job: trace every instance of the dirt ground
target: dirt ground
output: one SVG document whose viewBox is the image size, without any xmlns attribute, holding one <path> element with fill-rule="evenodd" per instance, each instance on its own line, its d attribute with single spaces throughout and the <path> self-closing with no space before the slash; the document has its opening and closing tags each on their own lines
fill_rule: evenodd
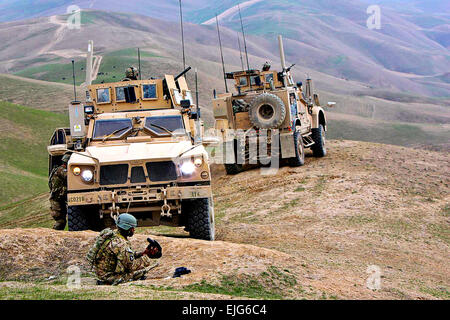
<svg viewBox="0 0 450 320">
<path fill-rule="evenodd" d="M 449 299 L 450 277 L 449 268 L 449 210 L 450 157 L 448 153 L 432 152 L 378 144 L 349 141 L 330 141 L 328 145 L 329 156 L 319 159 L 308 156 L 304 168 L 283 167 L 274 175 L 262 175 L 259 168 L 234 176 L 226 176 L 219 167 L 215 171 L 214 192 L 217 242 L 207 242 L 189 239 L 182 229 L 156 228 L 143 229 L 131 240 L 135 249 L 144 248 L 147 235 L 154 237 L 162 244 L 164 256 L 147 280 L 112 288 L 94 286 L 87 281 L 83 287 L 94 295 L 89 298 L 121 298 L 122 293 L 136 297 L 171 299 L 197 298 L 201 299 L 244 298 L 306 299 Z M 49 280 L 63 278 L 69 265 L 80 266 L 85 279 L 90 277 L 84 257 L 96 234 L 92 232 L 69 233 L 42 229 L 6 229 L 0 232 L 0 293 L 17 297 L 18 288 L 45 286 L 47 291 L 64 290 L 65 286 Z M 188 267 L 193 273 L 176 279 L 170 277 L 176 267 Z M 370 270 L 377 270 L 375 276 Z"/>
</svg>

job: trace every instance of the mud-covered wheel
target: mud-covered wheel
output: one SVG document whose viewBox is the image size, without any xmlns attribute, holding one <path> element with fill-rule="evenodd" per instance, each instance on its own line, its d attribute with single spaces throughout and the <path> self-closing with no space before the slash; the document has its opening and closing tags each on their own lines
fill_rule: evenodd
<svg viewBox="0 0 450 320">
<path fill-rule="evenodd" d="M 194 200 L 184 201 L 184 209 L 188 211 L 187 214 L 187 219 L 186 230 L 189 231 L 191 237 L 197 239 L 210 241 L 214 241 L 215 237 L 214 211 L 213 206 L 211 199 L 198 199 Z"/>
<path fill-rule="evenodd" d="M 84 231 L 89 230 L 89 222 L 87 214 L 87 211 L 82 209 L 87 209 L 80 206 L 69 206 L 67 211 L 68 213 L 68 227 L 69 231 Z"/>
<path fill-rule="evenodd" d="M 85 231 L 89 230 L 96 231 L 101 231 L 104 227 L 103 221 L 100 220 L 98 212 L 98 207 L 94 206 L 69 206 L 67 210 L 68 216 L 68 231 Z"/>
<path fill-rule="evenodd" d="M 313 129 L 312 130 L 312 138 L 314 142 L 314 144 L 311 148 L 315 157 L 322 157 L 326 156 L 327 152 L 326 147 L 326 139 L 324 126 L 320 123 L 319 128 Z"/>
<path fill-rule="evenodd" d="M 282 100 L 277 96 L 273 94 L 268 93 L 264 93 L 259 95 L 251 102 L 249 110 L 249 117 L 252 124 L 256 127 L 260 129 L 274 129 L 280 127 L 284 121 L 286 117 L 286 109 L 284 104 Z"/>
<path fill-rule="evenodd" d="M 305 151 L 303 141 L 300 130 L 296 130 L 293 135 L 295 148 L 295 157 L 289 159 L 289 165 L 293 167 L 299 167 L 304 165 L 305 163 Z"/>
</svg>

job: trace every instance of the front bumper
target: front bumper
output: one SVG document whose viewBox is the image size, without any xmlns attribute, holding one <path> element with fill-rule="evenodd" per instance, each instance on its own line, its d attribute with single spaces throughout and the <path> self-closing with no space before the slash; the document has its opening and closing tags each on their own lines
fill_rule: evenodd
<svg viewBox="0 0 450 320">
<path fill-rule="evenodd" d="M 156 188 L 126 189 L 107 190 L 86 192 L 69 192 L 67 198 L 68 206 L 97 205 L 108 204 L 114 203 L 116 204 L 127 203 L 153 203 L 166 200 L 182 200 L 208 198 L 212 198 L 212 193 L 211 186 L 194 186 L 178 187 Z"/>
</svg>

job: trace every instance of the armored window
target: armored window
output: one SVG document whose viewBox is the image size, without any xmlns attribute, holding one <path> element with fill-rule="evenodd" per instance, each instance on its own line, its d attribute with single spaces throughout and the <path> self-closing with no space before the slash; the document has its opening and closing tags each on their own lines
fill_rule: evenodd
<svg viewBox="0 0 450 320">
<path fill-rule="evenodd" d="M 94 130 L 93 139 L 101 139 L 112 134 L 111 138 L 119 138 L 121 137 L 132 129 L 132 119 L 111 119 L 109 120 L 97 120 L 95 123 Z"/>
<path fill-rule="evenodd" d="M 174 99 L 175 97 L 175 102 L 178 106 L 181 102 L 182 98 L 180 93 L 179 90 L 174 89 L 173 91 Z"/>
<path fill-rule="evenodd" d="M 97 89 L 97 103 L 110 103 L 110 93 L 109 88 L 106 88 L 102 89 Z"/>
<path fill-rule="evenodd" d="M 185 130 L 182 117 L 177 115 L 173 116 L 160 116 L 150 117 L 146 118 L 145 128 L 155 134 L 159 136 L 170 136 L 170 132 L 174 134 L 185 134 Z"/>
<path fill-rule="evenodd" d="M 126 100 L 125 97 L 125 90 L 124 92 L 125 87 L 116 87 L 115 89 L 116 97 L 116 101 L 119 102 L 124 102 Z"/>
<path fill-rule="evenodd" d="M 242 86 L 247 86 L 248 84 L 248 80 L 246 76 L 242 77 L 240 77 L 239 80 L 239 85 Z"/>
<path fill-rule="evenodd" d="M 261 80 L 259 76 L 252 76 L 250 77 L 251 83 L 251 85 L 254 86 L 260 86 L 261 84 Z"/>
<path fill-rule="evenodd" d="M 157 99 L 157 85 L 155 84 L 144 84 L 142 87 L 143 95 L 143 99 Z"/>
<path fill-rule="evenodd" d="M 185 94 L 185 99 L 190 101 L 192 106 L 194 103 L 191 92 L 190 91 L 186 91 Z"/>
<path fill-rule="evenodd" d="M 265 76 L 265 80 L 268 84 L 269 83 L 274 80 L 273 74 L 266 74 Z"/>
</svg>

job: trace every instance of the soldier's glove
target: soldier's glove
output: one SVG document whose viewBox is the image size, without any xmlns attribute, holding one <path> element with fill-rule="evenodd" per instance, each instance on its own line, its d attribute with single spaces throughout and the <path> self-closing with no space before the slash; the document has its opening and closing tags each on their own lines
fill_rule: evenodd
<svg viewBox="0 0 450 320">
<path fill-rule="evenodd" d="M 146 240 L 150 243 L 144 252 L 145 256 L 146 254 L 149 258 L 154 259 L 158 259 L 162 257 L 162 248 L 159 243 L 155 240 L 149 238 Z"/>
</svg>

